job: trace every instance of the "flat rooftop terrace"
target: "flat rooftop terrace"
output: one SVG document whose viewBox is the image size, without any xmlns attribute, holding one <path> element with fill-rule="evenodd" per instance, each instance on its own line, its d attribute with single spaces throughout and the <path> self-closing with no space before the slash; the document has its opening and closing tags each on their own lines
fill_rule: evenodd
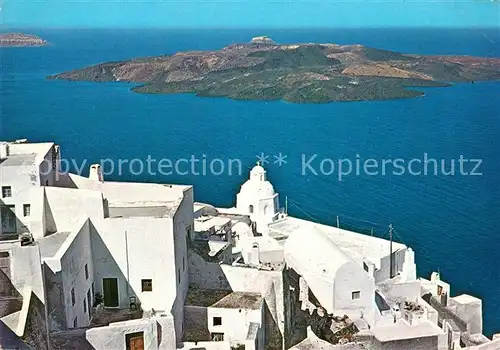
<svg viewBox="0 0 500 350">
<path fill-rule="evenodd" d="M 428 321 L 422 321 L 415 325 L 411 325 L 401 319 L 399 321 L 391 325 L 372 328 L 372 332 L 376 339 L 381 342 L 385 342 L 402 340 L 420 338 L 437 336 L 442 333 L 440 328 Z"/>
<path fill-rule="evenodd" d="M 165 205 L 161 205 L 157 206 L 146 206 L 130 207 L 122 206 L 124 207 L 110 206 L 109 209 L 109 218 L 120 218 L 143 217 L 155 217 L 159 218 L 164 217 L 172 217 L 175 213 L 177 209 L 176 205 L 169 206 Z"/>
<path fill-rule="evenodd" d="M 210 307 L 213 308 L 240 309 L 259 310 L 262 304 L 263 300 L 262 295 L 258 293 L 240 292 L 217 290 L 209 290 L 190 288 L 185 302 L 186 306 Z"/>
<path fill-rule="evenodd" d="M 194 220 L 195 233 L 196 232 L 201 232 L 210 230 L 212 227 L 216 229 L 219 229 L 224 226 L 231 222 L 231 218 L 229 218 L 221 216 L 202 216 Z"/>
<path fill-rule="evenodd" d="M 124 309 L 102 308 L 93 318 L 91 322 L 91 327 L 107 326 L 111 323 L 128 321 L 130 320 L 141 319 L 143 316 L 143 310 L 138 310 L 132 311 L 128 308 Z"/>
<path fill-rule="evenodd" d="M 50 258 L 54 256 L 66 240 L 70 234 L 70 232 L 57 232 L 50 235 L 37 240 L 38 244 L 40 248 L 40 253 L 42 258 Z"/>
<path fill-rule="evenodd" d="M 22 140 L 12 142 L 0 141 L 0 143 L 7 143 L 8 147 L 8 156 L 5 158 L 0 160 L 0 166 L 28 166 L 37 165 L 41 163 L 46 155 L 55 144 L 52 142 L 33 143 L 23 142 L 18 142 Z"/>
<path fill-rule="evenodd" d="M 171 202 L 180 201 L 184 195 L 184 191 L 192 188 L 192 186 L 184 185 L 163 184 L 151 183 L 128 182 L 108 181 L 100 182 L 84 177 L 75 174 L 69 173 L 69 182 L 73 188 L 92 190 L 96 190 L 102 192 L 105 198 L 112 204 L 116 206 L 126 206 L 129 204 L 139 205 L 146 202 L 154 204 L 155 203 Z"/>
<path fill-rule="evenodd" d="M 54 142 L 45 142 L 31 143 L 26 140 L 26 142 L 8 142 L 9 150 L 10 155 L 31 154 L 35 154 L 40 156 L 44 156 L 48 153 L 52 146 L 54 146 Z"/>
<path fill-rule="evenodd" d="M 10 155 L 3 159 L 0 159 L 0 166 L 31 166 L 36 164 L 36 161 L 37 155 L 33 153 L 34 154 L 20 154 Z"/>
</svg>

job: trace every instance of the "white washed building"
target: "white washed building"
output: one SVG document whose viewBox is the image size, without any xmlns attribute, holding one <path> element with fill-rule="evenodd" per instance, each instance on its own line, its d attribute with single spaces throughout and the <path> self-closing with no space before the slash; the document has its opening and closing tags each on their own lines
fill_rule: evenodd
<svg viewBox="0 0 500 350">
<path fill-rule="evenodd" d="M 52 142 L 42 143 L 25 143 L 21 140 L 13 143 L 0 142 L 0 179 L 1 185 L 0 202 L 1 206 L 0 219 L 0 238 L 14 237 L 23 232 L 36 231 L 37 219 L 33 219 L 35 213 L 40 209 L 40 186 L 54 186 L 57 180 L 57 169 L 60 156 L 59 147 Z"/>
<path fill-rule="evenodd" d="M 338 349 L 461 349 L 500 349 L 500 339 L 492 341 L 482 334 L 482 301 L 467 295 L 452 297 L 450 286 L 435 273 L 428 280 L 416 277 L 415 252 L 404 245 L 386 240 L 289 216 L 279 208 L 279 198 L 261 165 L 255 166 L 237 196 L 235 208 L 220 208 L 193 202 L 192 186 L 111 182 L 104 179 L 99 165 L 91 165 L 90 177 L 58 173 L 60 148 L 53 143 L 32 144 L 20 141 L 0 144 L 1 227 L 0 239 L 0 345 L 22 347 L 16 340 L 46 348 L 109 349 L 191 349 L 224 350 L 244 346 L 246 350 L 275 349 L 308 349 L 316 347 Z M 357 342 L 341 347 L 317 338 L 324 331 L 350 330 Z M 339 318 L 329 329 L 319 329 L 315 321 Z M 300 330 L 295 321 L 301 317 L 315 326 Z"/>
<path fill-rule="evenodd" d="M 240 191 L 237 195 L 236 209 L 239 213 L 249 215 L 251 220 L 255 222 L 257 231 L 262 233 L 266 233 L 268 224 L 278 219 L 279 213 L 279 195 L 275 193 L 274 188 L 271 183 L 267 180 L 267 173 L 263 167 L 258 164 L 250 170 L 250 177 L 246 182 L 242 184 Z"/>
<path fill-rule="evenodd" d="M 48 323 L 51 331 L 91 326 L 93 307 L 96 293 L 102 294 L 104 307 L 117 312 L 124 309 L 128 310 L 132 301 L 149 315 L 161 317 L 163 341 L 157 344 L 157 348 L 170 349 L 182 339 L 184 303 L 188 288 L 187 235 L 193 226 L 193 194 L 191 186 L 104 182 L 102 178 L 92 174 L 100 169 L 93 167 L 90 179 L 71 174 L 56 174 L 56 166 L 47 175 L 43 168 L 48 162 L 42 160 L 57 158 L 59 148 L 52 143 L 36 144 L 12 144 L 2 143 L 4 157 L 0 163 L 2 194 L 2 215 L 3 230 L 0 234 L 4 239 L 16 239 L 21 232 L 35 239 L 35 244 L 39 246 L 40 256 L 37 268 L 44 273 L 46 282 L 44 297 L 46 302 Z M 116 334 L 120 327 L 102 327 L 95 330 L 89 340 L 95 348 L 105 348 L 111 334 Z M 20 273 L 15 269 L 11 274 L 12 280 L 16 280 Z M 30 211 L 21 212 L 29 204 Z"/>
</svg>

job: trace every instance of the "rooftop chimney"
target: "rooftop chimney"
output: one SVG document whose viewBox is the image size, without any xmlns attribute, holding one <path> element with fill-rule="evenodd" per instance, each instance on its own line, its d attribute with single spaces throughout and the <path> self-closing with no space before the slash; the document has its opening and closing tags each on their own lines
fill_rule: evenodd
<svg viewBox="0 0 500 350">
<path fill-rule="evenodd" d="M 9 144 L 6 142 L 0 142 L 0 159 L 3 159 L 9 156 Z"/>
<path fill-rule="evenodd" d="M 248 264 L 249 263 L 251 265 L 256 266 L 260 265 L 260 255 L 259 244 L 255 242 L 252 245 L 251 251 Z"/>
<path fill-rule="evenodd" d="M 90 167 L 89 175 L 89 179 L 100 182 L 104 182 L 104 180 L 102 170 L 100 164 L 92 164 Z"/>
</svg>

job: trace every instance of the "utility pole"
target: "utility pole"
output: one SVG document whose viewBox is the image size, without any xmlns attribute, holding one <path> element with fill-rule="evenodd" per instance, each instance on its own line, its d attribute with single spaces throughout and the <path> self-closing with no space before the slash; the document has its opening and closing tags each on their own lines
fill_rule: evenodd
<svg viewBox="0 0 500 350">
<path fill-rule="evenodd" d="M 393 265 L 393 250 L 392 246 L 393 242 L 393 227 L 391 223 L 389 226 L 390 250 L 390 278 L 391 280 L 394 276 Z"/>
<path fill-rule="evenodd" d="M 130 286 L 129 288 L 130 280 L 130 269 L 129 265 L 128 238 L 128 234 L 126 230 L 125 229 L 124 235 L 125 233 L 125 248 L 126 258 L 127 276 L 127 297 L 131 296 L 130 295 Z"/>
</svg>

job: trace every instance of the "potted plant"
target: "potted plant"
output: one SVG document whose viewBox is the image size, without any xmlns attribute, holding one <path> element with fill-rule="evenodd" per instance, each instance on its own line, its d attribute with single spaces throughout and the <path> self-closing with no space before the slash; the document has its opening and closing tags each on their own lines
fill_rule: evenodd
<svg viewBox="0 0 500 350">
<path fill-rule="evenodd" d="M 103 297 L 101 293 L 97 292 L 94 297 L 94 305 L 92 306 L 96 307 L 101 304 L 103 303 Z"/>
</svg>

